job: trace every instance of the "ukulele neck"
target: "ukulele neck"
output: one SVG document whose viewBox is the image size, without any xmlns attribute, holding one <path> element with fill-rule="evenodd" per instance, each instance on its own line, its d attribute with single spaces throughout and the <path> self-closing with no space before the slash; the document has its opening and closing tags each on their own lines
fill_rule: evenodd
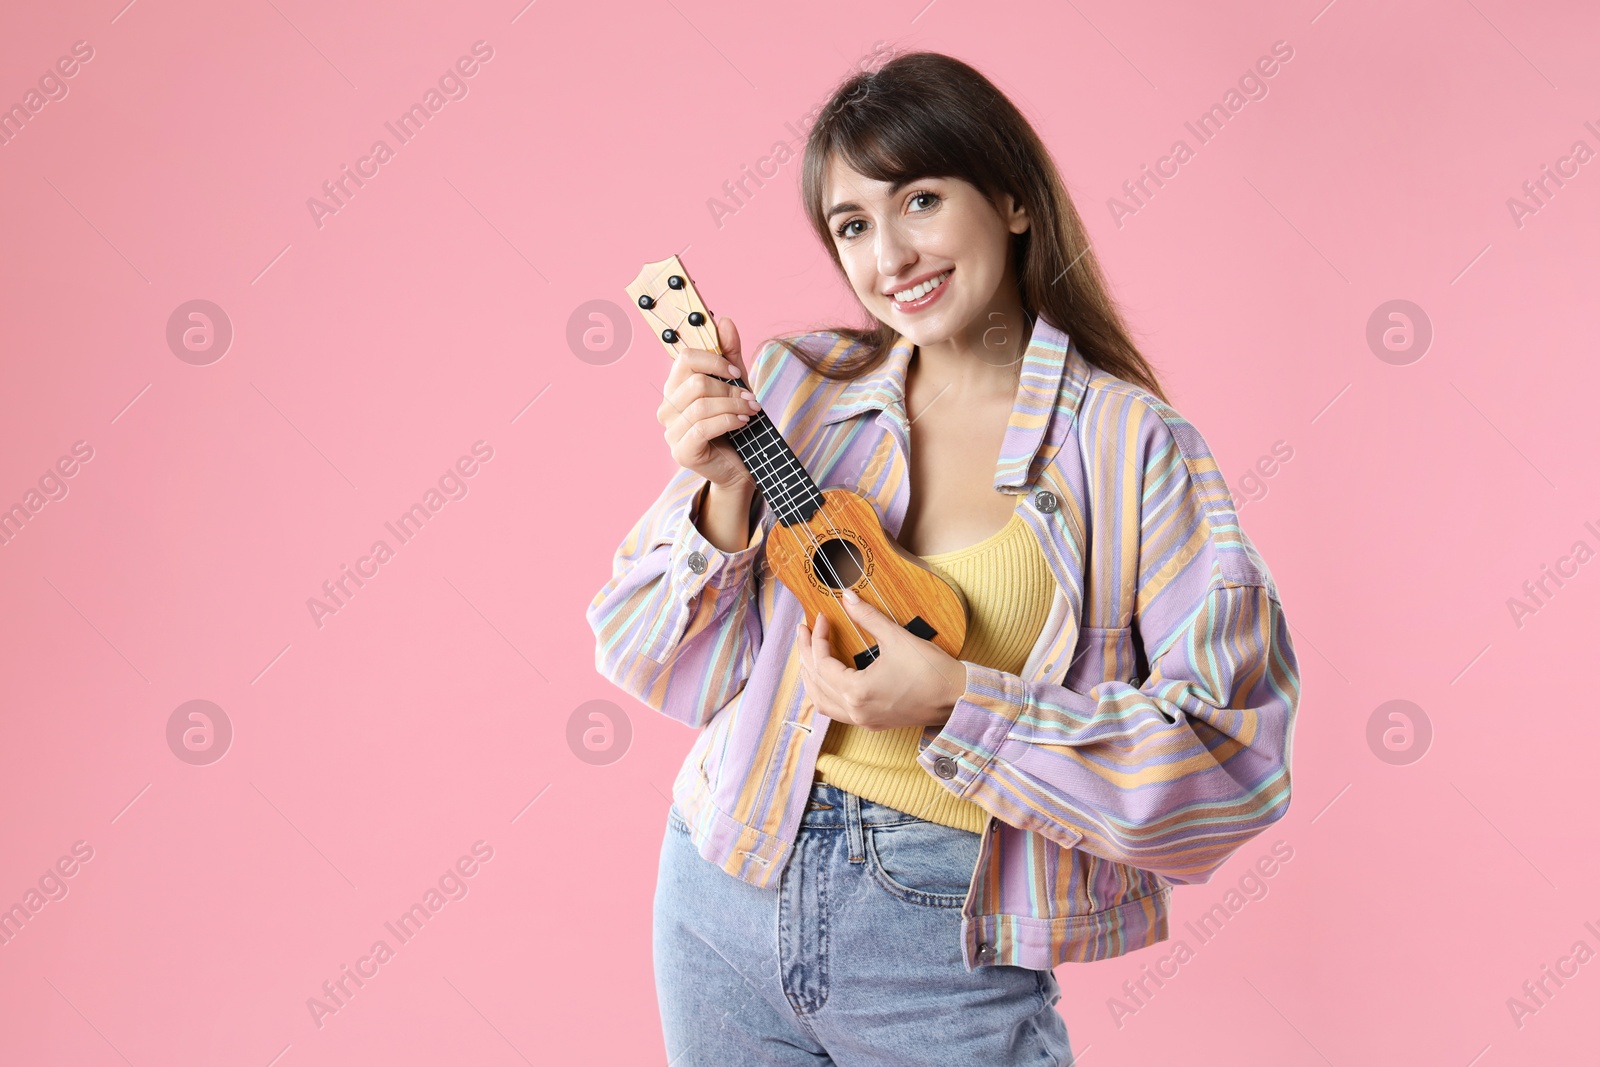
<svg viewBox="0 0 1600 1067">
<path fill-rule="evenodd" d="M 701 299 L 677 255 L 645 265 L 626 289 L 669 356 L 677 358 L 681 347 L 691 347 L 720 354 L 719 338 L 710 312 Z M 824 502 L 822 494 L 763 409 L 726 436 L 755 481 L 778 522 L 787 527 L 806 522 Z M 753 391 L 741 378 L 718 378 L 741 390 Z"/>
<path fill-rule="evenodd" d="M 752 416 L 748 423 L 728 433 L 727 437 L 756 483 L 777 521 L 786 527 L 806 522 L 823 503 L 821 492 L 763 409 Z M 737 389 L 750 390 L 742 379 L 726 379 Z"/>
</svg>

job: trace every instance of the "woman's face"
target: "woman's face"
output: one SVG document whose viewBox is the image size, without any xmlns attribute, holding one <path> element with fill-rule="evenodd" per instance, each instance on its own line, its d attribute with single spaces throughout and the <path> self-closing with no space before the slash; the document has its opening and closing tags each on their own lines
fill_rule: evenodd
<svg viewBox="0 0 1600 1067">
<path fill-rule="evenodd" d="M 1003 198 L 1004 213 L 998 212 L 974 185 L 954 177 L 917 179 L 900 187 L 866 177 L 835 156 L 828 167 L 824 208 L 834 244 L 855 293 L 873 316 L 924 348 L 960 336 L 972 340 L 987 328 L 991 310 L 1009 311 L 1020 306 L 1009 251 L 1013 237 L 1029 228 L 1028 215 L 1010 196 Z"/>
</svg>

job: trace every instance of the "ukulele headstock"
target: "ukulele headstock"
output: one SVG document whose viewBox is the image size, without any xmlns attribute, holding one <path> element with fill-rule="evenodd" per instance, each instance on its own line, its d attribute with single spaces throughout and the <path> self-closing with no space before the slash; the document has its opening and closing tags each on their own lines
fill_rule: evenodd
<svg viewBox="0 0 1600 1067">
<path fill-rule="evenodd" d="M 721 354 L 717 333 L 712 315 L 705 306 L 677 255 L 664 260 L 646 264 L 626 290 L 669 355 L 675 358 L 684 347 L 691 347 Z"/>
</svg>

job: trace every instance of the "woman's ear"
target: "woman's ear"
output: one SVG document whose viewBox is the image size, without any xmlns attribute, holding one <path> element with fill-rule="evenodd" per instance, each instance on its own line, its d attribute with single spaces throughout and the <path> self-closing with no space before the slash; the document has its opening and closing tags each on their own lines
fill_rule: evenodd
<svg viewBox="0 0 1600 1067">
<path fill-rule="evenodd" d="M 1031 219 L 1025 206 L 1019 203 L 1013 195 L 1007 193 L 1006 200 L 1007 210 L 1003 213 L 1009 232 L 1019 234 L 1028 230 L 1031 224 Z"/>
</svg>

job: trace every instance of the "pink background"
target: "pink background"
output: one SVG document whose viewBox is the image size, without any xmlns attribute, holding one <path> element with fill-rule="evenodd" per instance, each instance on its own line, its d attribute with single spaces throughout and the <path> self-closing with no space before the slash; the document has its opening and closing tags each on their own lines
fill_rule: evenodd
<svg viewBox="0 0 1600 1067">
<path fill-rule="evenodd" d="M 1110 4 L 823 3 L 800 9 L 689 0 L 633 4 L 194 2 L 11 4 L 0 31 L 0 103 L 18 102 L 81 39 L 95 54 L 0 152 L 4 215 L 0 507 L 20 503 L 78 440 L 94 454 L 0 551 L 0 906 L 20 901 L 77 841 L 94 852 L 0 952 L 0 1063 L 13 1064 L 663 1063 L 649 951 L 650 907 L 671 779 L 692 737 L 597 677 L 584 613 L 618 542 L 673 470 L 654 415 L 667 361 L 630 310 L 626 356 L 580 358 L 567 343 L 569 317 L 588 300 L 616 302 L 642 263 L 681 251 L 713 310 L 736 318 L 749 350 L 774 333 L 841 322 L 853 303 L 802 220 L 793 161 L 718 226 L 706 201 L 786 139 L 873 44 L 950 51 L 987 72 L 1030 115 L 1056 156 L 1139 340 L 1217 455 L 1282 592 L 1304 668 L 1292 811 L 1204 885 L 1178 889 L 1173 931 L 1195 954 L 1147 1001 L 1122 992 L 1175 946 L 1057 970 L 1073 1046 L 1087 1064 L 1533 1064 L 1574 1062 L 1600 1001 L 1600 962 L 1589 961 L 1520 1025 L 1507 1003 L 1581 942 L 1600 952 L 1592 677 L 1600 562 L 1589 561 L 1519 627 L 1506 603 L 1581 540 L 1600 550 L 1594 354 L 1600 160 L 1588 162 L 1519 227 L 1506 203 L 1581 140 L 1600 151 L 1600 14 L 1581 2 Z M 480 39 L 494 50 L 454 99 L 320 227 L 306 205 L 454 64 Z M 335 614 L 314 622 L 306 601 L 356 560 L 478 440 L 493 458 Z M 305 1003 L 371 947 L 477 841 L 494 852 L 447 905 L 320 1028 Z M 179 760 L 166 735 L 175 708 L 197 698 L 220 706 L 234 732 L 224 758 L 204 766 Z M 195 366 L 167 346 L 168 317 L 195 298 L 220 305 L 235 333 L 223 358 Z M 1368 318 L 1395 298 L 1418 304 L 1434 329 L 1426 355 L 1395 366 L 1368 347 Z M 1393 765 L 1367 740 L 1374 709 L 1397 698 L 1419 705 L 1433 728 L 1423 759 Z M 1184 129 L 1279 41 L 1294 54 L 1210 144 Z M 1186 932 L 1280 840 L 1294 854 L 1207 944 Z M 1182 136 L 1196 156 L 1119 227 L 1106 203 Z M 581 704 L 613 701 L 610 749 L 586 752 Z"/>
</svg>

